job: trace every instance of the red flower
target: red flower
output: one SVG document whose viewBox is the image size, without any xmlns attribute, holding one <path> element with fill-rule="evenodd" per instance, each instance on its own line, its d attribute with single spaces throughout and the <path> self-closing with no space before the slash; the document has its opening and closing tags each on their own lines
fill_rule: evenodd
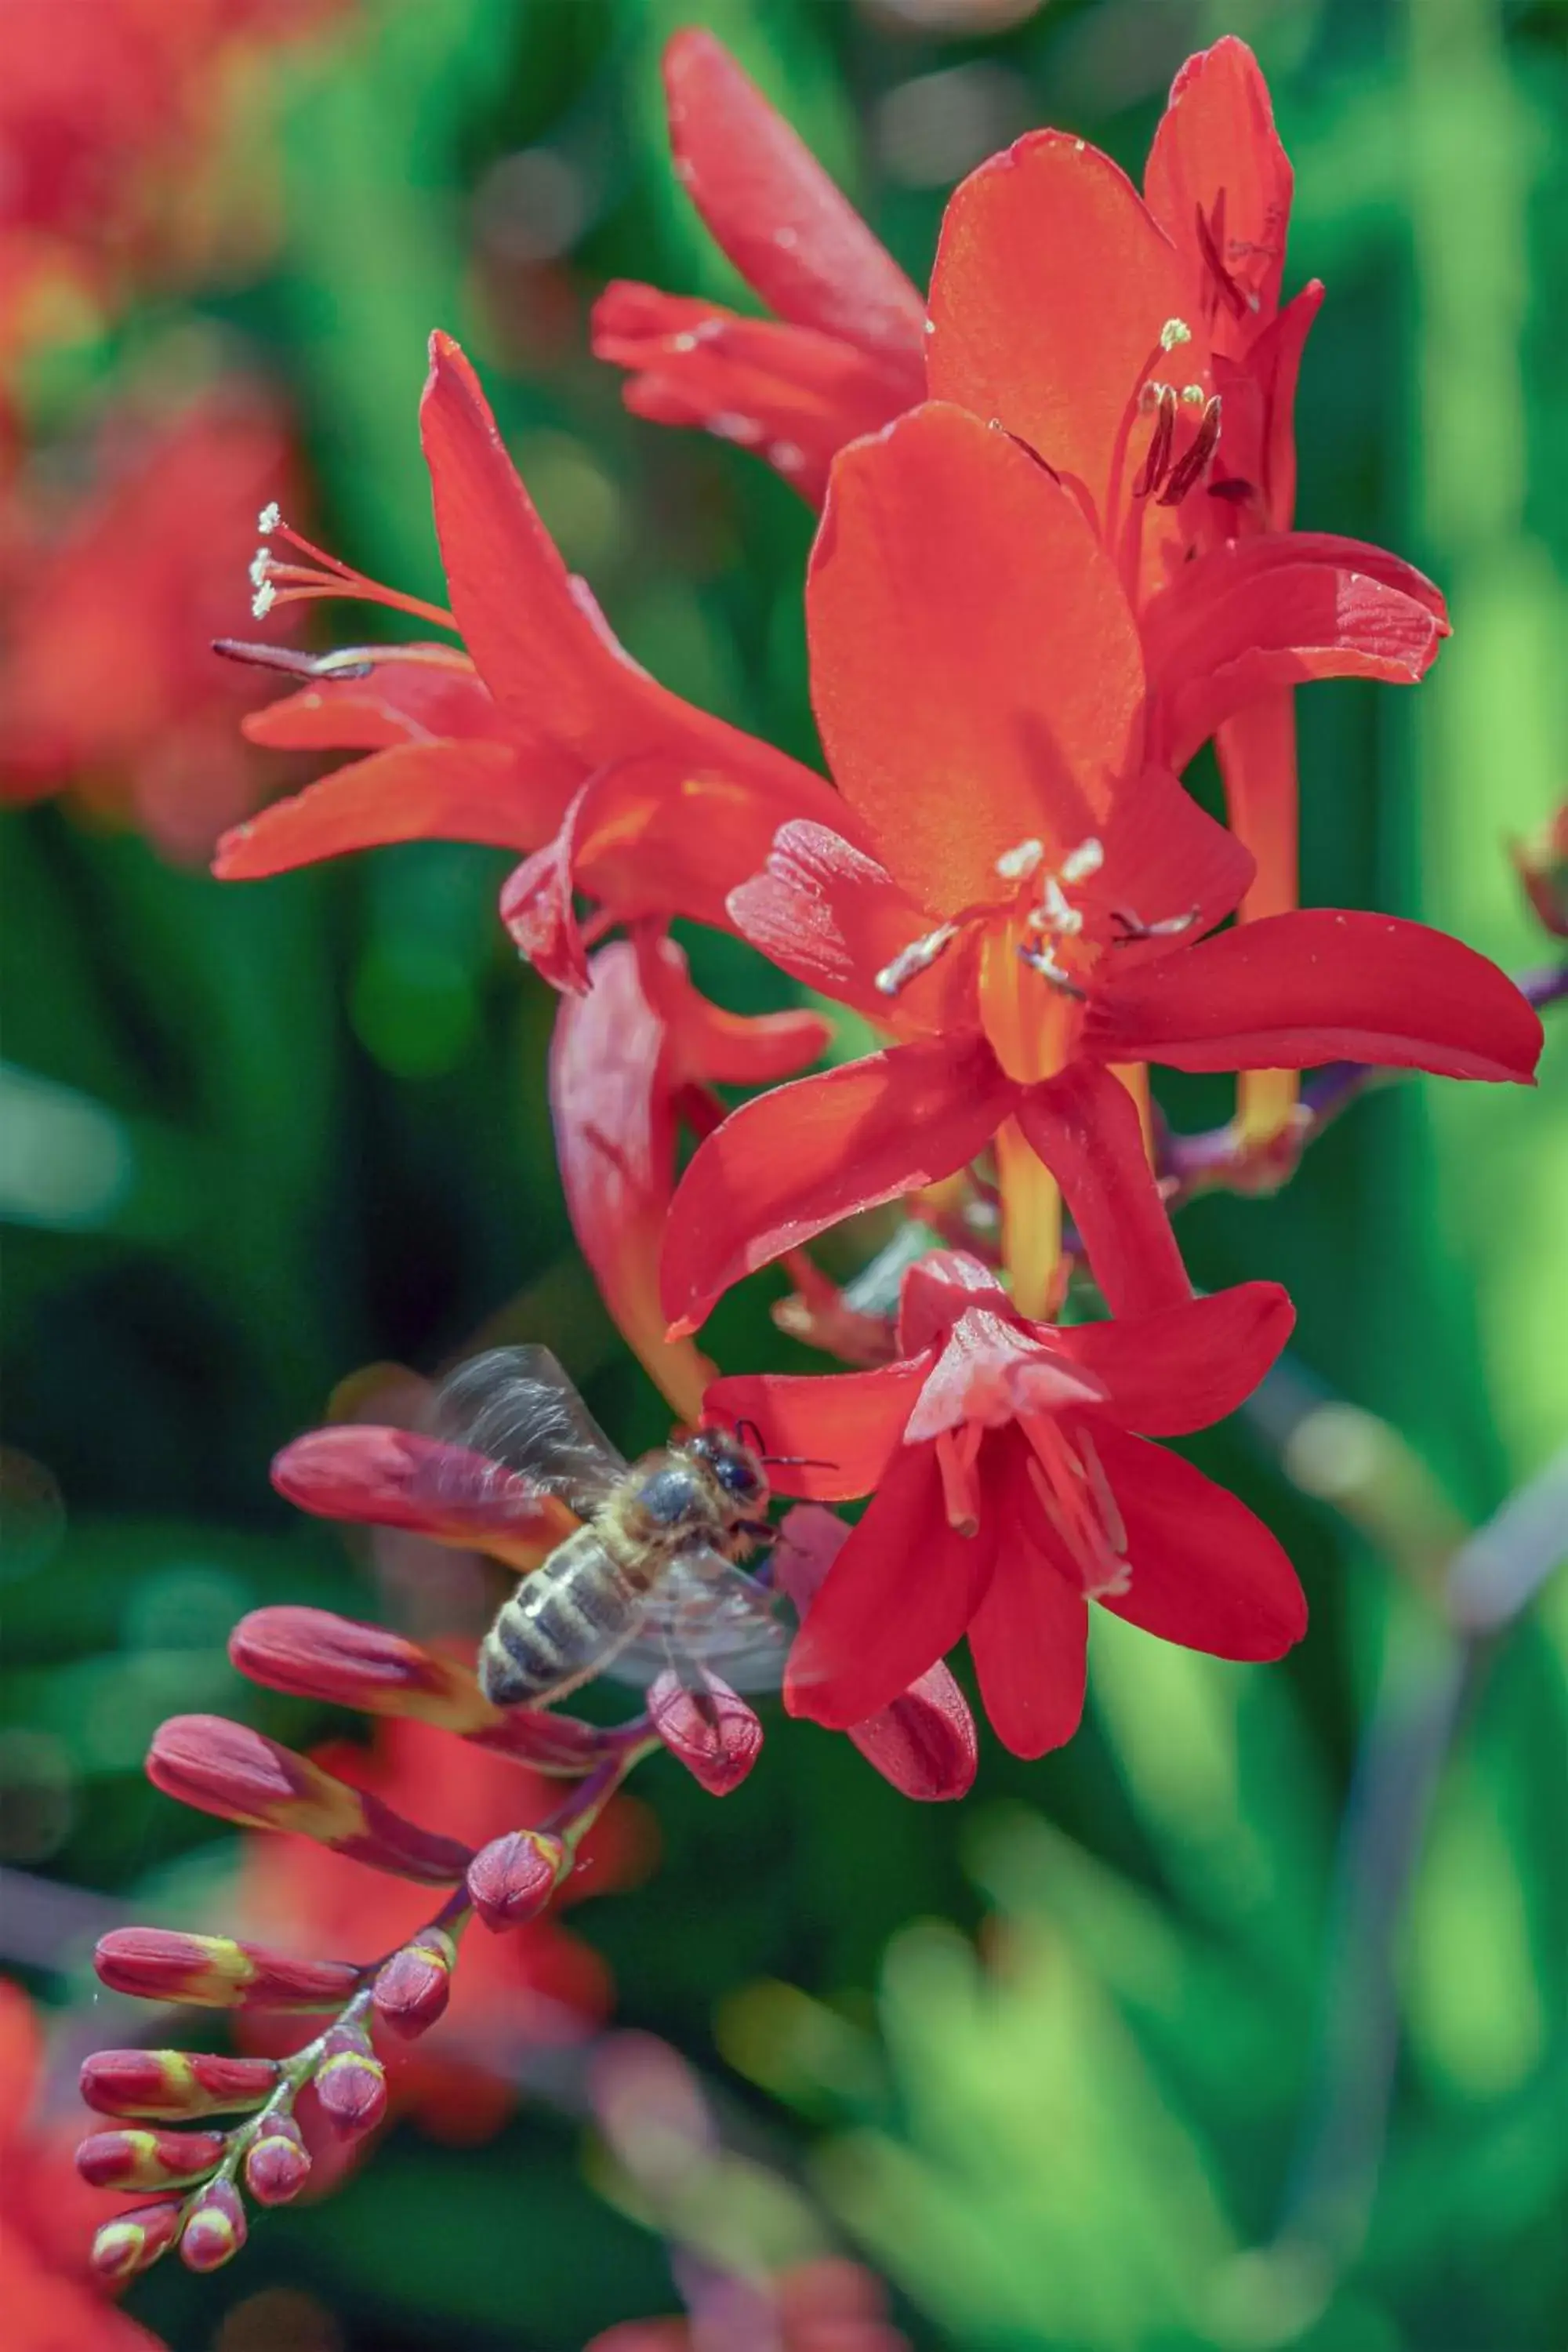
<svg viewBox="0 0 1568 2352">
<path fill-rule="evenodd" d="M 69 2152 L 75 2130 L 56 2135 L 32 2119 L 43 2070 L 43 2041 L 34 2009 L 20 1987 L 0 1979 L 0 2168 L 5 2186 L 0 2207 L 0 2274 L 5 2282 L 7 2352 L 157 2352 L 158 2340 L 109 2305 L 88 2268 L 87 2251 L 92 2226 L 101 2215 L 100 2200 L 78 2176 Z"/>
<path fill-rule="evenodd" d="M 668 44 L 664 69 L 675 169 L 718 245 L 783 324 L 745 319 L 714 303 L 668 295 L 643 284 L 612 283 L 595 306 L 593 334 L 596 355 L 634 371 L 625 398 L 633 412 L 664 423 L 698 425 L 758 450 L 814 504 L 821 503 L 833 455 L 847 442 L 882 425 L 923 396 L 924 305 L 916 290 L 795 133 L 710 33 L 687 29 Z"/>
<path fill-rule="evenodd" d="M 6 725 L 0 749 L 0 797 L 21 802 L 68 788 L 89 803 L 130 818 L 174 856 L 205 857 L 219 830 L 255 799 L 259 775 L 235 738 L 236 719 L 258 698 L 256 677 L 212 657 L 213 634 L 232 625 L 258 503 L 280 484 L 289 458 L 279 423 L 249 386 L 235 385 L 208 395 L 153 435 L 113 415 L 99 437 L 97 486 L 61 516 L 41 492 L 26 491 L 11 520 L 18 537 L 6 560 L 7 645 L 0 677 Z"/>
<path fill-rule="evenodd" d="M 568 900 L 574 887 L 603 902 L 609 920 L 679 913 L 722 925 L 727 891 L 759 864 L 775 827 L 794 814 L 832 818 L 837 800 L 823 781 L 789 758 L 660 688 L 618 646 L 584 585 L 569 575 L 510 464 L 470 365 L 449 338 L 437 334 L 420 416 L 453 617 L 383 589 L 334 563 L 268 515 L 286 551 L 263 551 L 254 568 L 260 610 L 303 597 L 362 596 L 458 629 L 467 649 L 432 644 L 353 650 L 312 666 L 312 683 L 249 722 L 251 739 L 280 747 L 362 749 L 369 753 L 227 835 L 214 864 L 221 879 L 257 878 L 368 846 L 416 839 L 453 838 L 545 854 L 515 876 L 504 903 L 525 945 L 558 981 L 570 981 L 581 957 Z"/>
<path fill-rule="evenodd" d="M 1245 850 L 1197 809 L 1168 772 L 1226 712 L 1247 631 L 1276 635 L 1277 658 L 1304 675 L 1340 657 L 1313 590 L 1299 583 L 1277 615 L 1259 592 L 1246 625 L 1229 599 L 1184 604 L 1180 624 L 1152 629 L 1148 667 L 1121 585 L 1074 499 L 1014 442 L 959 410 L 932 403 L 840 457 L 806 592 L 816 709 L 835 774 L 874 855 L 808 823 L 783 828 L 764 873 L 731 896 L 737 925 L 783 967 L 894 1027 L 909 1042 L 754 1099 L 700 1147 L 676 1194 L 664 1264 L 664 1304 L 679 1328 L 692 1328 L 729 1283 L 847 1214 L 957 1171 L 995 1138 L 1018 1302 L 1037 1312 L 1049 1298 L 1057 1253 L 1036 1156 L 1061 1181 L 1101 1286 L 1117 1311 L 1184 1295 L 1163 1217 L 1150 1215 L 1139 1124 L 1105 1066 L 1157 1062 L 1193 1070 L 1307 1066 L 1342 1057 L 1464 1076 L 1528 1080 L 1541 1046 L 1541 1024 L 1510 982 L 1473 951 L 1426 927 L 1365 912 L 1287 913 L 1205 939 L 1242 896 L 1252 868 Z"/>
<path fill-rule="evenodd" d="M 984 1265 L 961 1253 L 935 1253 L 906 1275 L 900 1310 L 900 1360 L 877 1370 L 807 1379 L 764 1375 L 722 1380 L 709 1393 L 710 1412 L 754 1419 L 771 1451 L 822 1457 L 833 1465 L 781 1472 L 795 1491 L 830 1499 L 871 1493 L 875 1499 L 844 1546 L 792 1651 L 784 1697 L 790 1711 L 841 1729 L 887 1703 L 967 1633 L 986 1712 L 1005 1745 L 1033 1757 L 1069 1738 L 1081 1715 L 1089 1599 L 1167 1640 L 1237 1660 L 1276 1658 L 1305 1631 L 1306 1608 L 1289 1559 L 1251 1512 L 1182 1459 L 1144 1441 L 1205 1428 L 1242 1402 L 1279 1352 L 1294 1317 L 1280 1287 L 1257 1282 L 1151 1315 L 1062 1329 L 1025 1319 Z"/>
<path fill-rule="evenodd" d="M 692 2315 L 625 2322 L 592 2338 L 584 2352 L 701 2352 L 701 2347 L 756 2344 L 775 2352 L 909 2352 L 908 2341 L 890 2322 L 880 2282 L 860 2264 L 843 2258 L 826 2257 L 802 2263 L 768 2280 L 715 2275 L 694 2283 Z"/>
</svg>

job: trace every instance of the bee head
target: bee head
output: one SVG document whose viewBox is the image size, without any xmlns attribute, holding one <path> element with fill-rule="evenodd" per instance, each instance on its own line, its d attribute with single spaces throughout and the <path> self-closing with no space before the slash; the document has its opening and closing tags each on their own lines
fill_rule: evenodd
<svg viewBox="0 0 1568 2352">
<path fill-rule="evenodd" d="M 759 1454 L 737 1434 L 720 1427 L 701 1429 L 685 1442 L 684 1451 L 698 1459 L 712 1473 L 739 1517 L 764 1509 L 769 1496 L 768 1481 Z"/>
</svg>

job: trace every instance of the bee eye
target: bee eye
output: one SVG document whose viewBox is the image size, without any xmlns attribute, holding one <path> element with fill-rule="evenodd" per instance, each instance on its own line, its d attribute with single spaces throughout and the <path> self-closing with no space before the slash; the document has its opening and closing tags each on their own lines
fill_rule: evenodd
<svg viewBox="0 0 1568 2352">
<path fill-rule="evenodd" d="M 743 1459 L 734 1455 L 723 1455 L 713 1465 L 721 1482 L 731 1495 L 743 1499 L 758 1492 L 762 1483 L 751 1467 Z"/>
</svg>

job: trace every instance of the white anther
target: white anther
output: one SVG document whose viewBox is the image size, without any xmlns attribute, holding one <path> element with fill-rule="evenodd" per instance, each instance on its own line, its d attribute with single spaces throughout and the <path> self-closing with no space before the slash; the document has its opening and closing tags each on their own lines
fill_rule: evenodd
<svg viewBox="0 0 1568 2352">
<path fill-rule="evenodd" d="M 1020 944 L 1017 950 L 1020 960 L 1047 981 L 1050 984 L 1069 996 L 1080 1000 L 1084 999 L 1087 992 L 1057 961 L 1054 951 L 1049 946 Z"/>
<path fill-rule="evenodd" d="M 694 351 L 698 348 L 698 338 L 694 331 L 683 331 L 671 338 L 671 348 L 673 352 L 685 353 Z"/>
<path fill-rule="evenodd" d="M 248 568 L 248 576 L 254 590 L 259 590 L 268 578 L 273 559 L 268 549 L 262 547 L 258 550 Z"/>
<path fill-rule="evenodd" d="M 763 438 L 763 429 L 756 420 L 731 412 L 720 412 L 707 418 L 707 428 L 715 436 L 742 446 L 753 446 Z"/>
<path fill-rule="evenodd" d="M 1206 395 L 1204 386 L 1198 383 L 1190 383 L 1183 387 L 1180 396 L 1184 404 L 1194 406 L 1201 406 L 1205 403 Z"/>
<path fill-rule="evenodd" d="M 936 321 L 929 316 L 923 320 L 923 330 L 926 334 L 931 335 L 936 333 Z"/>
<path fill-rule="evenodd" d="M 1072 886 L 1089 878 L 1100 871 L 1104 862 L 1103 845 L 1097 837 L 1089 837 L 1066 856 L 1059 868 L 1060 877 L 1065 884 Z"/>
<path fill-rule="evenodd" d="M 1172 318 L 1167 320 L 1162 329 L 1159 340 L 1162 349 L 1167 352 L 1192 341 L 1192 331 L 1181 318 Z"/>
<path fill-rule="evenodd" d="M 805 453 L 796 445 L 784 440 L 769 444 L 766 453 L 767 459 L 779 472 L 788 475 L 800 472 L 805 466 Z"/>
<path fill-rule="evenodd" d="M 280 528 L 281 520 L 280 508 L 277 502 L 270 502 L 258 513 L 257 529 L 263 537 L 269 536 Z"/>
<path fill-rule="evenodd" d="M 1047 876 L 1042 887 L 1042 903 L 1031 918 L 1031 927 L 1047 929 L 1060 936 L 1076 936 L 1083 930 L 1083 917 L 1081 911 L 1072 907 L 1066 897 L 1058 875 Z"/>
<path fill-rule="evenodd" d="M 1157 409 L 1169 388 L 1153 380 L 1146 380 L 1140 388 L 1137 404 L 1139 415 L 1146 415 Z"/>
<path fill-rule="evenodd" d="M 277 591 L 273 583 L 268 579 L 262 582 L 258 587 L 252 600 L 251 607 L 252 616 L 258 620 L 266 617 L 276 600 Z"/>
<path fill-rule="evenodd" d="M 999 877 L 1006 881 L 1015 882 L 1026 879 L 1036 871 L 1044 856 L 1044 845 L 1038 839 L 1028 838 L 999 856 L 995 863 L 995 871 Z"/>
<path fill-rule="evenodd" d="M 956 935 L 958 925 L 948 923 L 910 943 L 875 975 L 873 985 L 879 994 L 891 998 L 936 961 Z"/>
</svg>

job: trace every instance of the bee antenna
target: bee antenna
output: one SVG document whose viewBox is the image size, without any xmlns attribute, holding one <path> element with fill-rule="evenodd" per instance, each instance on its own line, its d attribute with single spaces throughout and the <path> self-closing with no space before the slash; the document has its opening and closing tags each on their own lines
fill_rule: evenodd
<svg viewBox="0 0 1568 2352">
<path fill-rule="evenodd" d="M 837 1463 L 811 1457 L 763 1454 L 759 1457 L 765 1465 L 819 1467 L 831 1470 L 838 1467 Z"/>
<path fill-rule="evenodd" d="M 734 1434 L 738 1442 L 746 1445 L 761 1458 L 764 1458 L 762 1434 L 755 1422 L 748 1418 L 736 1420 L 734 1426 Z"/>
</svg>

